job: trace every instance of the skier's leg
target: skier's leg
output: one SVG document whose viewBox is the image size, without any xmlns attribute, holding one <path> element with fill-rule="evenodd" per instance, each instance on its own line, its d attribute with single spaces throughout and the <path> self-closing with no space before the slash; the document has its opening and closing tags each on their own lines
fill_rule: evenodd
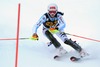
<svg viewBox="0 0 100 67">
<path fill-rule="evenodd" d="M 67 53 L 67 52 L 56 39 L 48 30 L 45 32 L 45 34 L 47 37 L 57 49 L 57 54 L 55 54 L 61 56 L 66 53 Z"/>
<path fill-rule="evenodd" d="M 82 48 L 75 42 L 77 41 L 73 41 L 70 39 L 66 39 L 64 43 L 69 45 L 76 50 L 76 51 L 81 52 Z"/>
<path fill-rule="evenodd" d="M 47 30 L 46 32 L 45 30 L 45 34 L 47 38 L 51 41 L 56 48 L 59 48 L 61 45 L 53 35 Z"/>
<path fill-rule="evenodd" d="M 78 51 L 81 56 L 84 56 L 88 54 L 80 47 L 82 46 L 80 46 L 75 42 L 77 41 L 73 41 L 70 39 L 68 39 L 66 34 L 61 32 L 60 32 L 58 33 L 57 34 L 57 35 L 64 43 L 69 45 L 77 51 Z"/>
<path fill-rule="evenodd" d="M 64 42 L 67 38 L 68 39 L 67 35 L 62 31 L 61 31 L 58 33 L 55 34 Z"/>
<path fill-rule="evenodd" d="M 64 32 L 61 32 L 57 33 L 57 35 L 64 43 L 69 45 L 77 51 L 80 52 L 82 49 L 76 42 L 71 40 L 72 39 L 68 39 L 66 34 Z"/>
<path fill-rule="evenodd" d="M 81 45 L 80 47 L 76 42 L 77 41 L 72 41 L 71 39 L 67 39 L 64 43 L 70 45 L 72 47 L 77 51 L 78 51 L 81 57 L 85 57 L 85 56 L 89 55 L 82 47 L 81 49 Z"/>
</svg>

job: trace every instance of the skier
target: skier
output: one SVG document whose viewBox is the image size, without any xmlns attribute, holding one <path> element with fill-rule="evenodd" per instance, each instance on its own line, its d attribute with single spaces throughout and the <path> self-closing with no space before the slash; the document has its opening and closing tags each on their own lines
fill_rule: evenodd
<svg viewBox="0 0 100 67">
<path fill-rule="evenodd" d="M 54 46 L 57 50 L 57 54 L 55 55 L 62 56 L 64 54 L 68 53 L 67 52 L 61 45 L 53 35 L 54 34 L 55 34 L 66 44 L 70 46 L 76 50 L 78 52 L 80 52 L 78 53 L 82 56 L 85 56 L 86 53 L 84 51 L 76 42 L 71 40 L 72 39 L 68 39 L 67 35 L 64 33 L 64 29 L 66 25 L 65 20 L 64 22 L 62 15 L 63 17 L 64 13 L 58 11 L 58 8 L 56 4 L 50 4 L 48 7 L 48 12 L 44 14 L 43 15 L 38 21 L 33 28 L 33 34 L 31 38 L 34 39 L 38 39 L 37 30 L 42 23 L 43 25 L 43 32 L 50 41 L 50 44 L 53 44 Z"/>
</svg>

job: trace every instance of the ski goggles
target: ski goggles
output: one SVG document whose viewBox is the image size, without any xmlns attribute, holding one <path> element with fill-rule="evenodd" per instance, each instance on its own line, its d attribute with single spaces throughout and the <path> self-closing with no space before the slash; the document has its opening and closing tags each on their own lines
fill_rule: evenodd
<svg viewBox="0 0 100 67">
<path fill-rule="evenodd" d="M 56 11 L 49 11 L 50 15 L 52 13 L 56 14 Z"/>
</svg>

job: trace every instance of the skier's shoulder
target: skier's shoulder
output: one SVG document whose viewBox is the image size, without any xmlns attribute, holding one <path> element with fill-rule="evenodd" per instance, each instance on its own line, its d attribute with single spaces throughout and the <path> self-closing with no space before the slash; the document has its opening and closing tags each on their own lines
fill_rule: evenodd
<svg viewBox="0 0 100 67">
<path fill-rule="evenodd" d="M 57 14 L 57 17 L 60 17 L 64 15 L 64 13 L 62 12 L 57 12 L 56 16 Z"/>
<path fill-rule="evenodd" d="M 44 13 L 44 15 L 47 19 L 48 17 L 48 13 Z"/>
<path fill-rule="evenodd" d="M 56 13 L 59 15 L 64 15 L 64 13 L 59 11 Z"/>
</svg>

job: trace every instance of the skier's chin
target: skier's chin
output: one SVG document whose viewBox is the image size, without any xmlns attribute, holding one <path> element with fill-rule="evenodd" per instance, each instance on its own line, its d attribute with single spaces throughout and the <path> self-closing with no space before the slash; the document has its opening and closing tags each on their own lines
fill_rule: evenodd
<svg viewBox="0 0 100 67">
<path fill-rule="evenodd" d="M 52 18 L 56 16 L 53 14 L 49 16 L 53 17 Z"/>
</svg>

